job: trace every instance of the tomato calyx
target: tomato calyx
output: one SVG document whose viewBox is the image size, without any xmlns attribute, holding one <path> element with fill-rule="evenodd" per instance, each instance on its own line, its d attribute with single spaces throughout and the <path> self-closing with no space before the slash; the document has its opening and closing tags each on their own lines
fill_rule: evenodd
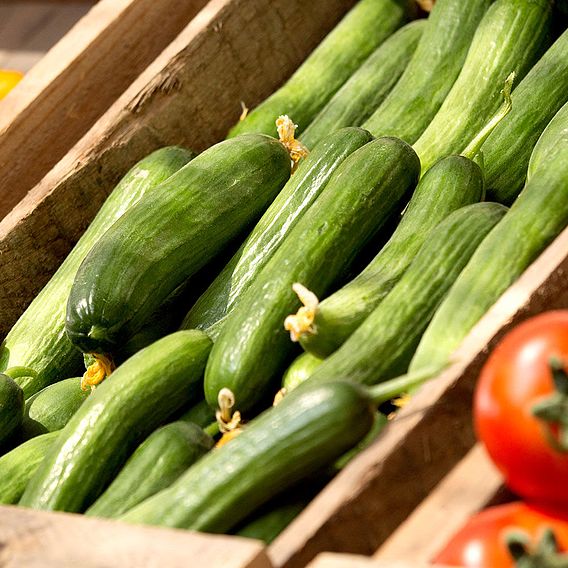
<svg viewBox="0 0 568 568">
<path fill-rule="evenodd" d="M 529 539 L 527 535 L 520 531 L 515 531 L 508 534 L 506 538 L 506 542 L 509 552 L 514 559 L 516 568 L 568 568 L 568 555 L 559 553 L 559 547 L 554 533 L 551 529 L 547 528 L 544 532 L 542 537 L 535 550 L 531 552 L 529 549 Z"/>
<path fill-rule="evenodd" d="M 568 453 L 568 374 L 561 359 L 557 357 L 552 357 L 548 360 L 555 388 L 555 392 L 548 398 L 536 404 L 532 408 L 532 414 L 544 423 L 546 436 L 550 445 L 557 451 L 561 453 Z"/>
</svg>

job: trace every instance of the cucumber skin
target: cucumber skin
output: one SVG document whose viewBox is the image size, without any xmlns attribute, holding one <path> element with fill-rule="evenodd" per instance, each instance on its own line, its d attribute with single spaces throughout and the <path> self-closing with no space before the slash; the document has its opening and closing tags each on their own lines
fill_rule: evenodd
<svg viewBox="0 0 568 568">
<path fill-rule="evenodd" d="M 195 404 L 180 416 L 178 420 L 185 422 L 190 422 L 202 428 L 205 428 L 216 421 L 215 413 L 204 399 Z"/>
<path fill-rule="evenodd" d="M 389 241 L 359 276 L 320 303 L 315 313 L 314 326 L 316 333 L 301 335 L 300 342 L 305 351 L 321 358 L 329 356 L 342 345 L 380 303 L 401 278 L 432 230 L 452 212 L 464 206 L 481 201 L 483 194 L 483 174 L 478 165 L 463 156 L 448 156 L 440 161 L 421 179 L 397 228 Z"/>
<path fill-rule="evenodd" d="M 173 422 L 155 431 L 138 447 L 111 484 L 105 491 L 85 513 L 86 515 L 110 518 L 115 518 L 125 513 L 141 502 L 169 486 L 175 481 L 192 465 L 214 447 L 214 440 L 196 425 L 186 422 Z"/>
<path fill-rule="evenodd" d="M 23 391 L 12 378 L 4 374 L 0 374 L 0 448 L 2 448 L 3 444 L 8 441 L 21 425 L 23 419 L 24 403 Z"/>
<path fill-rule="evenodd" d="M 426 20 L 418 20 L 405 25 L 378 47 L 362 65 L 337 92 L 303 132 L 300 139 L 308 148 L 312 148 L 340 128 L 350 126 L 359 126 L 368 118 L 387 96 L 402 74 L 415 50 L 426 24 Z"/>
<path fill-rule="evenodd" d="M 108 380 L 104 381 L 81 407 L 62 431 L 56 442 L 27 487 L 20 504 L 28 507 L 47 510 L 82 511 L 92 503 L 104 489 L 137 446 L 145 437 L 182 407 L 198 397 L 205 363 L 211 347 L 211 341 L 200 331 L 180 331 L 158 341 L 129 359 L 114 372 Z"/>
<path fill-rule="evenodd" d="M 28 439 L 49 432 L 57 431 L 63 428 L 90 394 L 90 390 L 84 392 L 81 388 L 81 378 L 70 378 L 58 382 L 46 387 L 26 400 L 22 428 L 24 439 Z"/>
<path fill-rule="evenodd" d="M 343 162 L 309 211 L 305 214 L 255 280 L 231 315 L 227 319 L 212 350 L 205 373 L 205 398 L 213 408 L 217 405 L 218 392 L 225 387 L 232 391 L 236 400 L 235 408 L 242 412 L 248 410 L 268 393 L 294 347 L 284 329 L 284 318 L 299 307 L 299 301 L 292 289 L 293 282 L 301 282 L 319 296 L 325 292 L 341 274 L 363 246 L 395 212 L 401 211 L 403 201 L 414 187 L 418 178 L 419 160 L 408 144 L 395 138 L 383 138 L 372 141 L 356 151 Z"/>
<path fill-rule="evenodd" d="M 316 472 L 357 444 L 371 428 L 375 411 L 367 394 L 361 387 L 347 381 L 310 385 L 306 383 L 284 398 L 278 406 L 269 409 L 250 422 L 240 435 L 224 446 L 205 456 L 169 488 L 147 500 L 121 518 L 127 522 L 175 527 L 212 532 L 226 532 L 276 494 Z"/>
<path fill-rule="evenodd" d="M 549 0 L 496 0 L 488 10 L 478 28 L 459 76 L 436 115 L 413 147 L 421 159 L 422 171 L 426 171 L 439 159 L 448 154 L 461 152 L 497 111 L 502 102 L 501 90 L 508 75 L 515 70 L 517 81 L 522 79 L 548 46 L 551 23 L 552 8 Z"/>
<path fill-rule="evenodd" d="M 281 143 L 265 135 L 249 134 L 210 147 L 171 177 L 154 192 L 131 209 L 105 233 L 86 257 L 78 271 L 69 296 L 66 318 L 66 333 L 73 343 L 85 352 L 110 353 L 133 336 L 172 292 L 213 258 L 248 225 L 259 217 L 286 182 L 290 174 L 290 156 Z"/>
<path fill-rule="evenodd" d="M 178 147 L 166 147 L 156 151 L 140 161 L 129 170 L 109 196 L 83 235 L 57 271 L 15 324 L 0 347 L 0 371 L 7 371 L 23 389 L 26 399 L 48 385 L 79 373 L 83 370 L 81 354 L 66 337 L 64 330 L 67 299 L 76 273 L 82 261 L 94 244 L 107 229 L 145 194 L 153 189 L 194 157 L 194 152 Z"/>
<path fill-rule="evenodd" d="M 488 199 L 508 204 L 512 203 L 522 189 L 526 179 L 527 169 L 532 151 L 539 137 L 547 125 L 565 102 L 568 89 L 568 29 L 555 42 L 518 85 L 512 94 L 512 110 L 493 131 L 482 147 L 484 158 Z"/>
<path fill-rule="evenodd" d="M 345 128 L 331 135 L 314 149 L 300 164 L 297 170 L 272 203 L 246 240 L 226 266 L 191 309 L 182 323 L 181 329 L 199 329 L 208 330 L 234 309 L 242 296 L 295 225 L 321 192 L 337 168 L 349 155 L 372 139 L 368 132 L 358 128 Z"/>
<path fill-rule="evenodd" d="M 45 457 L 58 435 L 58 431 L 40 435 L 19 445 L 6 454 L 0 457 L 0 504 L 7 505 L 17 503 L 21 497 L 28 483 Z"/>
<path fill-rule="evenodd" d="M 485 202 L 467 206 L 454 212 L 433 231 L 400 281 L 365 321 L 337 351 L 320 365 L 308 381 L 334 380 L 341 376 L 362 384 L 375 384 L 394 377 L 405 372 L 422 334 L 451 285 L 456 279 L 484 237 L 502 218 L 507 208 L 499 204 Z"/>
<path fill-rule="evenodd" d="M 297 134 L 306 128 L 333 95 L 373 51 L 379 45 L 404 23 L 408 9 L 406 0 L 360 0 L 356 5 L 316 48 L 285 84 L 258 106 L 230 130 L 228 138 L 247 132 L 259 132 L 276 136 L 276 119 L 283 114 L 289 115 L 299 127 Z"/>
<path fill-rule="evenodd" d="M 410 365 L 411 371 L 439 363 L 444 364 L 474 326 L 505 291 L 568 224 L 568 169 L 568 102 L 557 114 L 540 138 L 532 154 L 535 164 L 524 188 L 501 223 L 487 236 L 451 289 L 425 333 Z"/>
<path fill-rule="evenodd" d="M 288 393 L 307 380 L 322 363 L 325 361 L 309 353 L 305 352 L 296 357 L 283 375 L 282 384 L 282 388 Z"/>
<path fill-rule="evenodd" d="M 471 0 L 466 3 L 462 0 L 438 0 L 428 18 L 428 23 L 415 52 L 400 80 L 380 106 L 362 126 L 367 129 L 375 136 L 390 135 L 399 137 L 411 144 L 416 141 L 434 117 L 452 87 L 463 65 L 476 29 L 490 3 L 490 0 Z"/>
</svg>

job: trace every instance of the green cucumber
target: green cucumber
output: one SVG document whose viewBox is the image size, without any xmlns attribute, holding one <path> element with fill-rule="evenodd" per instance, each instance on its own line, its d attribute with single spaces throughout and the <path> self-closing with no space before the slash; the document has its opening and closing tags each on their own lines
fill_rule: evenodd
<svg viewBox="0 0 568 568">
<path fill-rule="evenodd" d="M 202 428 L 205 428 L 215 421 L 215 413 L 208 404 L 206 400 L 202 400 L 195 404 L 181 415 L 178 420 L 186 422 L 191 422 Z"/>
<path fill-rule="evenodd" d="M 214 447 L 214 440 L 196 425 L 186 422 L 173 422 L 153 432 L 134 452 L 115 479 L 105 491 L 86 512 L 85 515 L 113 518 L 125 513 L 149 497 L 168 487 L 176 480 L 192 465 Z"/>
<path fill-rule="evenodd" d="M 315 356 L 308 352 L 304 352 L 295 359 L 285 372 L 282 381 L 282 388 L 286 394 L 287 393 L 294 389 L 300 384 L 306 381 L 323 362 L 323 359 Z"/>
<path fill-rule="evenodd" d="M 441 305 L 425 333 L 410 365 L 412 371 L 426 366 L 446 363 L 451 355 L 474 326 L 505 291 L 568 224 L 568 128 L 568 102 L 555 116 L 540 138 L 532 154 L 535 160 L 524 188 L 505 217 L 486 238 L 475 253 Z"/>
<path fill-rule="evenodd" d="M 408 24 L 396 32 L 375 50 L 365 62 L 337 92 L 303 132 L 300 139 L 308 148 L 312 148 L 322 140 L 327 138 L 331 133 L 343 127 L 361 125 L 381 103 L 392 89 L 403 72 L 414 52 L 426 25 L 426 20 L 419 20 Z"/>
<path fill-rule="evenodd" d="M 333 173 L 345 159 L 349 155 L 372 139 L 368 132 L 358 128 L 345 128 L 331 135 L 314 149 L 300 164 L 297 170 L 267 210 L 247 239 L 223 270 L 188 313 L 182 325 L 186 329 L 201 329 L 208 330 L 234 309 L 242 295 L 304 213 L 311 205 L 326 185 Z"/>
<path fill-rule="evenodd" d="M 122 179 L 109 196 L 86 231 L 57 271 L 15 324 L 0 347 L 0 370 L 13 377 L 23 389 L 26 399 L 48 385 L 65 378 L 79 374 L 82 369 L 82 356 L 64 334 L 66 304 L 73 281 L 81 263 L 94 244 L 109 227 L 144 195 L 149 192 L 192 159 L 194 155 L 191 151 L 176 147 L 166 147 L 154 152 L 136 164 Z"/>
<path fill-rule="evenodd" d="M 156 428 L 183 407 L 197 398 L 201 389 L 204 367 L 211 348 L 211 341 L 204 333 L 192 330 L 177 332 L 162 339 L 138 353 L 124 363 L 90 395 L 61 432 L 50 452 L 28 485 L 20 503 L 31 508 L 51 510 L 82 511 L 99 496 L 140 442 Z"/>
<path fill-rule="evenodd" d="M 327 357 L 342 345 L 380 303 L 401 278 L 432 230 L 452 212 L 466 205 L 481 201 L 483 193 L 483 175 L 478 165 L 464 156 L 449 156 L 438 163 L 421 179 L 397 228 L 391 238 L 360 275 L 315 307 L 313 322 L 300 336 L 300 343 L 305 350 L 320 358 Z"/>
<path fill-rule="evenodd" d="M 263 212 L 289 178 L 291 161 L 288 152 L 278 140 L 262 134 L 249 134 L 211 146 L 175 174 L 118 220 L 93 247 L 78 270 L 69 297 L 66 318 L 66 333 L 72 342 L 85 352 L 110 353 L 133 336 L 171 293 L 212 259 Z"/>
<path fill-rule="evenodd" d="M 426 128 L 439 109 L 459 74 L 478 25 L 490 4 L 490 0 L 437 0 L 428 20 L 427 25 L 413 56 L 400 79 L 384 101 L 362 126 L 376 136 L 391 135 L 399 137 L 411 144 L 415 142 Z"/>
<path fill-rule="evenodd" d="M 128 522 L 175 527 L 212 532 L 226 532 L 275 495 L 318 471 L 358 443 L 372 427 L 374 416 L 373 401 L 361 386 L 346 381 L 312 385 L 306 384 L 290 393 L 278 406 L 271 408 L 250 422 L 239 436 L 204 457 L 169 488 L 142 503 L 120 518 Z"/>
<path fill-rule="evenodd" d="M 22 389 L 19 386 L 12 378 L 4 374 L 0 374 L 0 447 L 11 438 L 22 423 L 24 410 L 24 397 Z"/>
<path fill-rule="evenodd" d="M 551 24 L 552 9 L 550 0 L 496 0 L 488 10 L 477 30 L 461 72 L 436 115 L 413 147 L 421 159 L 422 171 L 426 171 L 443 156 L 463 151 L 469 142 L 497 110 L 501 102 L 500 86 L 511 73 L 515 72 L 517 81 L 522 79 L 548 46 Z"/>
<path fill-rule="evenodd" d="M 233 127 L 229 134 L 230 137 L 247 132 L 260 132 L 276 136 L 275 120 L 281 115 L 288 114 L 299 127 L 298 134 L 308 125 L 334 94 L 373 51 L 380 44 L 405 22 L 410 4 L 407 0 L 360 0 L 357 4 L 327 36 L 283 86 L 258 106 L 243 120 Z"/>
<path fill-rule="evenodd" d="M 81 378 L 70 378 L 58 382 L 43 389 L 26 400 L 22 429 L 25 440 L 38 435 L 59 430 L 64 427 L 90 394 L 90 390 L 86 391 L 81 389 Z"/>
<path fill-rule="evenodd" d="M 568 30 L 563 33 L 517 86 L 512 95 L 512 111 L 487 139 L 482 148 L 484 158 L 487 192 L 490 199 L 507 204 L 512 203 L 522 189 L 526 179 L 527 169 L 532 150 L 544 129 L 568 98 Z"/>
<path fill-rule="evenodd" d="M 213 348 L 205 373 L 205 396 L 211 407 L 216 407 L 219 390 L 227 388 L 234 394 L 238 411 L 246 411 L 270 392 L 294 346 L 289 340 L 283 326 L 285 317 L 299 305 L 292 288 L 294 282 L 303 282 L 318 294 L 324 293 L 348 267 L 360 250 L 394 214 L 399 213 L 417 181 L 419 162 L 411 147 L 399 139 L 386 137 L 370 142 L 350 155 L 338 168 L 319 197 L 303 216 L 256 278 L 234 310 L 228 317 Z"/>
<path fill-rule="evenodd" d="M 21 444 L 7 453 L 0 457 L 0 504 L 14 504 L 18 502 L 24 492 L 26 486 L 47 454 L 58 435 L 58 432 L 51 432 L 36 437 Z"/>
<path fill-rule="evenodd" d="M 422 334 L 448 291 L 482 240 L 503 217 L 507 207 L 493 203 L 476 203 L 453 212 L 431 232 L 410 266 L 398 283 L 364 322 L 334 354 L 324 360 L 306 382 L 347 378 L 359 383 L 373 384 L 392 378 L 406 370 Z"/>
</svg>

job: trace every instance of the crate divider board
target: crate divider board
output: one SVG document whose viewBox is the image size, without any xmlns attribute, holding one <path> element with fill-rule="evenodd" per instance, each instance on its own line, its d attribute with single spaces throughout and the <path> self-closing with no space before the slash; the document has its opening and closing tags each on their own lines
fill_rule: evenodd
<svg viewBox="0 0 568 568">
<path fill-rule="evenodd" d="M 4 217 L 88 130 L 138 76 L 178 34 L 198 11 L 206 4 L 208 0 L 101 0 L 34 66 L 21 82 L 0 104 L 0 219 Z"/>
<path fill-rule="evenodd" d="M 385 561 L 367 558 L 366 557 L 346 554 L 321 553 L 315 560 L 308 564 L 306 568 L 434 568 L 432 565 L 413 560 L 407 561 Z M 437 565 L 435 568 L 453 568 L 451 567 Z"/>
</svg>

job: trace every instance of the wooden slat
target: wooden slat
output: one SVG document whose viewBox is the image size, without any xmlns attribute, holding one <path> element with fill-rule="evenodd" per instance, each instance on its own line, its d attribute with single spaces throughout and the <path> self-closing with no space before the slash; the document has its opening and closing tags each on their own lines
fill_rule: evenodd
<svg viewBox="0 0 568 568">
<path fill-rule="evenodd" d="M 381 560 L 396 560 L 428 562 L 435 556 L 472 515 L 491 503 L 501 491 L 502 477 L 493 464 L 480 444 L 474 447 L 396 531 L 375 554 L 375 558 Z"/>
<path fill-rule="evenodd" d="M 353 0 L 313 0 L 308 3 L 297 0 L 213 0 L 127 91 L 85 136 L 0 224 L 0 334 L 4 334 L 55 270 L 90 221 L 113 186 L 132 164 L 159 146 L 179 143 L 200 150 L 223 138 L 227 130 L 237 119 L 241 111 L 240 100 L 253 106 L 285 80 L 313 48 L 353 4 Z"/>
<path fill-rule="evenodd" d="M 261 543 L 253 540 L 231 537 L 207 535 L 185 531 L 166 530 L 148 527 L 131 526 L 118 522 L 98 520 L 77 515 L 39 512 L 11 507 L 0 507 L 0 567 L 5 568 L 115 568 L 185 568 L 189 566 L 213 568 L 271 568 Z"/>
<path fill-rule="evenodd" d="M 303 566 L 323 550 L 371 555 L 408 516 L 475 443 L 471 417 L 472 397 L 477 376 L 490 348 L 508 329 L 528 316 L 550 309 L 568 306 L 568 288 L 565 283 L 568 266 L 568 228 L 556 240 L 490 310 L 471 332 L 455 355 L 456 363 L 437 378 L 425 385 L 387 428 L 383 436 L 349 465 L 340 475 L 327 486 L 298 518 L 268 549 L 275 567 L 295 568 Z"/>
<path fill-rule="evenodd" d="M 206 4 L 206 0 L 102 0 L 29 72 L 23 80 L 2 102 L 0 109 L 0 217 L 4 217 L 94 123 L 169 43 L 198 11 Z M 25 11 L 29 17 L 53 17 L 56 7 L 45 6 L 38 12 L 39 7 L 30 4 Z M 29 45 L 32 52 L 43 44 L 40 36 Z M 11 34 L 17 37 L 19 27 L 10 25 Z"/>
<path fill-rule="evenodd" d="M 432 565 L 413 560 L 407 561 L 383 561 L 354 555 L 342 554 L 322 553 L 312 562 L 306 568 L 433 568 Z M 435 568 L 451 568 L 439 565 Z"/>
</svg>

